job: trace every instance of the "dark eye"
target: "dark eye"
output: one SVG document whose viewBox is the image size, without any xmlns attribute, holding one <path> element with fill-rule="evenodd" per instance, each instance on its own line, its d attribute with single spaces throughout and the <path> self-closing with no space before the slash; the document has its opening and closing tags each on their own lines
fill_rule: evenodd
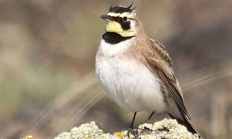
<svg viewBox="0 0 232 139">
<path fill-rule="evenodd" d="M 123 17 L 122 20 L 123 22 L 127 21 L 127 17 Z"/>
</svg>

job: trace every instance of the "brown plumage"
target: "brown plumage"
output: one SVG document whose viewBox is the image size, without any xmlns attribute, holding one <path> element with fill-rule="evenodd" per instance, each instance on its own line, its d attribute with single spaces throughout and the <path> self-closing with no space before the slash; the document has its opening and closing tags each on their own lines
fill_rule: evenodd
<svg viewBox="0 0 232 139">
<path fill-rule="evenodd" d="M 198 134 L 202 138 L 192 125 L 191 121 L 186 109 L 182 93 L 178 82 L 173 72 L 171 59 L 165 47 L 160 43 L 145 34 L 142 24 L 137 17 L 133 10 L 129 9 L 132 7 L 115 6 L 110 8 L 110 13 L 101 17 L 107 21 L 106 33 L 103 36 L 96 58 L 96 73 L 99 81 L 104 91 L 108 96 L 122 107 L 130 111 L 135 112 L 131 127 L 133 127 L 134 119 L 138 111 L 148 111 L 152 112 L 148 119 L 150 119 L 154 112 L 167 112 L 171 118 L 175 118 L 181 124 L 187 127 L 190 132 Z M 120 11 L 124 11 L 121 14 Z"/>
</svg>

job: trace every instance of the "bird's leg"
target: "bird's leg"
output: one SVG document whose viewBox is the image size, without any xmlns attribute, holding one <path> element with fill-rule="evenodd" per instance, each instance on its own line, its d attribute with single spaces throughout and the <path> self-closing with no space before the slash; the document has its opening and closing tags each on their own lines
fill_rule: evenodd
<svg viewBox="0 0 232 139">
<path fill-rule="evenodd" d="M 146 123 L 149 121 L 154 114 L 156 112 L 153 111 L 149 116 L 145 122 Z"/>
<path fill-rule="evenodd" d="M 134 115 L 129 129 L 128 130 L 127 136 L 129 137 L 131 133 L 132 135 L 134 131 L 132 130 L 134 130 L 133 127 L 135 119 L 137 112 L 134 112 Z"/>
<path fill-rule="evenodd" d="M 133 127 L 135 119 L 137 112 L 134 112 L 134 115 L 131 123 L 130 128 L 133 129 Z"/>
</svg>

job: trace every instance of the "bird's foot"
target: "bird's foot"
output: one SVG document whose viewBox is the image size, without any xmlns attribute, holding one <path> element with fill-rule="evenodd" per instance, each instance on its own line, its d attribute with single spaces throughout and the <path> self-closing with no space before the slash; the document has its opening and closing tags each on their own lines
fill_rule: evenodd
<svg viewBox="0 0 232 139">
<path fill-rule="evenodd" d="M 133 137 L 137 136 L 138 132 L 138 129 L 136 128 L 129 128 L 127 134 L 128 138 L 129 137 L 135 136 Z"/>
</svg>

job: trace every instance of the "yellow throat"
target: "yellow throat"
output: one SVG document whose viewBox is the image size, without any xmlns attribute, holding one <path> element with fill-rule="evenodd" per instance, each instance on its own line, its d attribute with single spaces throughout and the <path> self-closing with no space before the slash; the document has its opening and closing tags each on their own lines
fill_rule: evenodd
<svg viewBox="0 0 232 139">
<path fill-rule="evenodd" d="M 112 21 L 107 21 L 106 24 L 106 31 L 109 32 L 114 32 L 121 35 L 123 37 L 127 37 L 134 36 L 135 35 L 135 31 L 134 31 L 131 29 L 127 30 L 123 30 L 121 26 L 118 22 Z"/>
</svg>

